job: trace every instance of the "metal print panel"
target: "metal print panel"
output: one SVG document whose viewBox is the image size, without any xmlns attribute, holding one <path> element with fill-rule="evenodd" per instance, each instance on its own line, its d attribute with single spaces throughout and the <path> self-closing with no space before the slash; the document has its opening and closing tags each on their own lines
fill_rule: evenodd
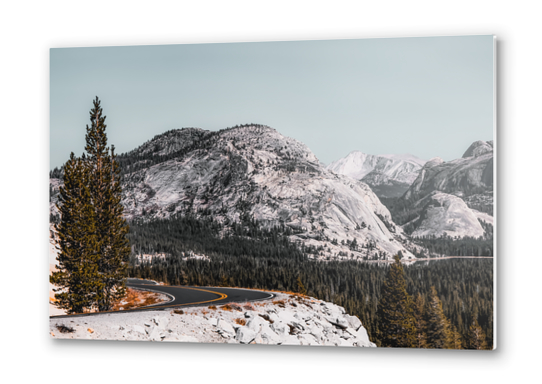
<svg viewBox="0 0 542 384">
<path fill-rule="evenodd" d="M 98 339 L 139 341 L 490 350 L 495 348 L 494 258 L 495 46 L 493 35 L 409 38 L 51 49 L 50 56 L 50 335 L 60 339 Z"/>
</svg>

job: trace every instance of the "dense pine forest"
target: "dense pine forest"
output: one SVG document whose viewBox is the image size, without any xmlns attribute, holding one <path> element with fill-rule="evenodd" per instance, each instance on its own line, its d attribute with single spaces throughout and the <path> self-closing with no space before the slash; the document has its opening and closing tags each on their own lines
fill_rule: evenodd
<svg viewBox="0 0 542 384">
<path fill-rule="evenodd" d="M 222 226 L 210 219 L 203 220 L 192 217 L 178 216 L 172 219 L 130 223 L 129 239 L 132 247 L 132 255 L 129 276 L 155 279 L 166 283 L 207 286 L 228 286 L 300 292 L 306 289 L 308 295 L 344 306 L 347 312 L 360 317 L 372 340 L 380 346 L 377 319 L 377 309 L 381 294 L 381 288 L 389 268 L 389 263 L 345 261 L 313 261 L 306 256 L 315 250 L 290 243 L 285 235 L 289 235 L 289 229 L 281 227 L 264 230 L 255 222 L 248 217 L 243 218 L 242 223 L 233 225 L 232 230 L 224 233 Z M 483 333 L 484 348 L 491 348 L 493 337 L 493 265 L 491 259 L 453 259 L 415 263 L 404 267 L 408 293 L 415 302 L 419 317 L 423 318 L 423 307 L 432 300 L 431 287 L 435 288 L 442 306 L 444 314 L 457 334 L 456 348 L 473 348 L 472 337 L 472 323 L 479 324 Z M 139 262 L 136 255 L 165 253 L 171 256 L 165 259 L 154 258 L 152 262 Z M 207 256 L 208 260 L 189 257 L 194 254 Z M 421 347 L 434 347 L 427 344 L 420 344 Z"/>
</svg>

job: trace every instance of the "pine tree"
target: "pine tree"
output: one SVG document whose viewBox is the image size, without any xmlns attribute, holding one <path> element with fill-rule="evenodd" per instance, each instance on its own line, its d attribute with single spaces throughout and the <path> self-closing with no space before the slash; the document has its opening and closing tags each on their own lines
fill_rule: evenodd
<svg viewBox="0 0 542 384">
<path fill-rule="evenodd" d="M 449 324 L 449 327 L 451 331 L 451 339 L 449 347 L 451 349 L 462 349 L 462 341 L 461 336 L 456 327 L 456 326 Z"/>
<path fill-rule="evenodd" d="M 413 309 L 415 320 L 416 333 L 416 337 L 415 348 L 427 348 L 426 322 L 425 321 L 425 301 L 423 296 L 419 292 L 413 303 Z"/>
<path fill-rule="evenodd" d="M 467 348 L 470 349 L 483 350 L 488 348 L 483 331 L 478 322 L 477 318 L 477 314 L 474 314 L 472 322 L 469 328 L 469 336 Z"/>
<path fill-rule="evenodd" d="M 452 336 L 448 321 L 444 314 L 441 302 L 439 298 L 435 287 L 433 285 L 431 288 L 429 299 L 426 306 L 426 317 L 425 319 L 426 323 L 427 343 L 429 348 L 441 349 L 450 348 L 452 341 Z"/>
<path fill-rule="evenodd" d="M 56 286 L 55 291 L 56 306 L 70 313 L 81 313 L 95 309 L 103 288 L 98 269 L 99 251 L 96 227 L 96 216 L 91 201 L 91 194 L 88 186 L 90 175 L 84 165 L 84 159 L 77 159 L 72 152 L 69 161 L 65 164 L 63 177 L 64 185 L 60 187 L 60 194 L 57 206 L 60 212 L 60 222 L 54 226 L 57 235 L 58 263 L 57 269 L 50 277 L 50 282 Z"/>
<path fill-rule="evenodd" d="M 298 292 L 302 295 L 307 295 L 307 291 L 302 281 L 300 276 L 298 276 L 297 279 L 297 284 Z"/>
<path fill-rule="evenodd" d="M 398 255 L 395 255 L 395 261 L 391 266 L 381 289 L 381 297 L 378 304 L 377 315 L 378 333 L 380 342 L 383 347 L 400 347 L 407 348 L 416 346 L 416 334 L 415 321 L 411 299 L 406 290 L 406 282 L 403 268 Z"/>
<path fill-rule="evenodd" d="M 98 306 L 100 311 L 110 310 L 114 302 L 125 296 L 125 280 L 128 260 L 131 250 L 126 236 L 128 232 L 128 226 L 123 216 L 123 207 L 121 203 L 120 170 L 114 151 L 114 146 L 111 150 L 107 146 L 106 126 L 105 120 L 98 96 L 93 102 L 94 107 L 90 112 L 91 125 L 86 127 L 86 145 L 85 149 L 88 155 L 85 165 L 91 174 L 90 189 L 93 204 L 96 216 L 100 255 L 99 270 L 103 286 L 103 290 Z"/>
</svg>

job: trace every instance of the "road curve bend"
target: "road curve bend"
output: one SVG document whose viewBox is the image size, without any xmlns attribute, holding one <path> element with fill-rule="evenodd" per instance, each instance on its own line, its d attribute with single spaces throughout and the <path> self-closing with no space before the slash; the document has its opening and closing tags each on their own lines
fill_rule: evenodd
<svg viewBox="0 0 542 384">
<path fill-rule="evenodd" d="M 275 295 L 269 292 L 254 290 L 236 288 L 214 287 L 174 286 L 166 285 L 160 285 L 153 281 L 131 278 L 127 280 L 126 287 L 160 293 L 167 295 L 170 299 L 170 301 L 132 309 L 119 311 L 106 311 L 102 312 L 68 315 L 50 316 L 50 318 L 55 318 L 96 315 L 107 313 L 121 313 L 143 311 L 192 306 L 219 305 L 235 302 L 245 302 L 265 300 L 273 298 Z"/>
</svg>

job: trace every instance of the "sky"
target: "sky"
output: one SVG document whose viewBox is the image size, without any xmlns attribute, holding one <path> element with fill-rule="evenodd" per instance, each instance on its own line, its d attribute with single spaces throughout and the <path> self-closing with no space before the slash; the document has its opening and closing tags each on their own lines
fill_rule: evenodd
<svg viewBox="0 0 542 384">
<path fill-rule="evenodd" d="M 477 140 L 492 140 L 494 131 L 494 53 L 493 36 L 432 37 L 270 42 L 67 48 L 51 48 L 50 53 L 50 168 L 58 167 L 67 161 L 72 151 L 79 157 L 84 151 L 86 127 L 94 98 L 98 96 L 105 114 L 109 144 L 114 144 L 118 153 L 127 152 L 167 130 L 189 127 L 217 130 L 245 123 L 264 124 L 307 145 L 322 163 L 328 164 L 357 150 L 370 154 L 411 154 L 426 160 L 437 156 L 447 161 L 461 157 L 470 144 Z"/>
</svg>

